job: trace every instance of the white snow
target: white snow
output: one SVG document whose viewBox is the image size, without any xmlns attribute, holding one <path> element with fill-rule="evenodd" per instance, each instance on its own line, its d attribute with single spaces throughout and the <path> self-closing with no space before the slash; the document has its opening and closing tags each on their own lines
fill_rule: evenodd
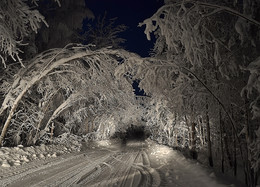
<svg viewBox="0 0 260 187">
<path fill-rule="evenodd" d="M 41 144 L 43 145 L 37 146 L 24 147 L 21 145 L 16 146 L 18 147 L 1 147 L 0 150 L 0 169 L 3 168 L 22 165 L 31 161 L 39 159 L 44 159 L 48 157 L 50 157 L 54 158 L 60 155 L 62 155 L 68 153 L 75 152 L 80 150 L 80 145 L 78 142 L 77 145 L 71 143 L 67 143 L 66 145 L 62 144 L 56 145 L 47 145 Z"/>
<path fill-rule="evenodd" d="M 114 185 L 125 186 L 155 186 L 184 187 L 188 186 L 197 187 L 211 187 L 232 186 L 232 184 L 226 183 L 221 183 L 215 174 L 211 169 L 204 167 L 196 161 L 186 159 L 182 154 L 169 147 L 158 144 L 150 140 L 142 141 L 128 141 L 124 146 L 117 140 L 109 141 L 109 139 L 97 142 L 87 143 L 80 147 L 71 144 L 61 145 L 43 145 L 32 147 L 25 147 L 19 146 L 12 148 L 4 147 L 0 148 L 0 174 L 0 183 L 6 185 L 17 186 L 21 185 L 32 186 L 55 186 L 59 185 L 88 186 L 110 186 Z M 81 148 L 81 153 L 77 151 Z M 77 145 L 81 144 L 77 141 Z M 66 154 L 73 152 L 72 154 Z M 55 158 L 61 156 L 60 158 Z"/>
<path fill-rule="evenodd" d="M 159 145 L 152 141 L 148 141 L 148 145 L 149 149 L 148 150 L 151 162 L 151 166 L 155 167 L 155 169 L 159 172 L 162 177 L 162 185 L 174 187 L 177 186 L 181 186 L 204 187 L 202 186 L 209 187 L 215 187 L 228 186 L 233 184 L 222 184 L 211 169 L 203 166 L 197 162 L 193 160 L 186 159 L 181 153 L 167 146 L 163 145 Z"/>
</svg>

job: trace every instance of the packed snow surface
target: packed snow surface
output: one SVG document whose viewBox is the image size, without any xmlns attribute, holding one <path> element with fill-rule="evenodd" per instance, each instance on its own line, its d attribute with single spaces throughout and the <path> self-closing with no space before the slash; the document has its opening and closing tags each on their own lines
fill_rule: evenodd
<svg viewBox="0 0 260 187">
<path fill-rule="evenodd" d="M 149 140 L 144 141 L 129 141 L 125 144 L 122 144 L 118 141 L 105 141 L 86 143 L 82 146 L 76 145 L 51 145 L 47 146 L 43 145 L 35 147 L 24 147 L 20 146 L 13 148 L 0 148 L 0 186 L 33 186 L 37 187 L 44 186 L 98 186 L 96 187 L 105 186 L 158 186 L 181 187 L 208 187 L 231 186 L 233 184 L 221 184 L 215 176 L 213 172 L 192 160 L 188 160 L 178 152 L 166 146 L 157 144 Z"/>
</svg>

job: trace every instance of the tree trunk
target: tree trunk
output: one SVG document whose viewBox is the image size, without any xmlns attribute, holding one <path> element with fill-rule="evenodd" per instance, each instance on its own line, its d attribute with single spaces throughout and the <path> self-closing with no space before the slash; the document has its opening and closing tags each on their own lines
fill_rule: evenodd
<svg viewBox="0 0 260 187">
<path fill-rule="evenodd" d="M 233 172 L 234 176 L 237 176 L 237 160 L 236 145 L 236 138 L 234 134 L 234 130 L 232 128 L 233 140 L 233 161 L 234 159 L 233 168 Z"/>
<path fill-rule="evenodd" d="M 221 157 L 221 170 L 223 174 L 225 172 L 224 159 L 224 155 L 223 140 L 223 126 L 222 111 L 220 103 L 219 106 L 219 123 L 220 137 L 220 141 Z M 216 75 L 216 79 L 219 83 L 219 80 L 217 71 L 216 70 L 215 77 Z M 217 88 L 219 93 L 221 93 L 220 87 L 218 84 Z"/>
<path fill-rule="evenodd" d="M 200 138 L 201 146 L 203 147 L 205 143 L 205 139 L 204 135 L 205 137 L 204 132 L 202 120 L 200 117 L 199 122 L 199 126 L 200 134 Z"/>
<path fill-rule="evenodd" d="M 185 122 L 187 126 L 188 130 L 188 144 L 190 148 L 191 146 L 191 136 L 189 124 L 188 120 L 186 115 L 184 116 L 185 118 Z"/>
<path fill-rule="evenodd" d="M 252 167 L 252 158 L 251 154 L 252 154 L 250 149 L 249 146 L 251 144 L 253 137 L 253 131 L 251 127 L 250 129 L 250 110 L 249 105 L 250 105 L 246 95 L 244 96 L 245 102 L 245 126 L 246 144 L 246 165 L 246 172 L 247 176 L 246 181 L 247 185 L 251 187 L 255 187 L 257 183 L 256 178 L 257 180 L 256 174 L 253 168 Z"/>
<path fill-rule="evenodd" d="M 235 132 L 234 128 L 232 128 L 232 132 L 233 144 L 233 162 L 234 160 L 233 167 L 233 172 L 234 176 L 237 176 L 237 160 L 236 145 L 236 141 Z M 232 106 L 231 107 L 231 113 L 233 120 L 234 118 L 234 114 Z M 245 176 L 247 176 L 246 174 Z"/>
<path fill-rule="evenodd" d="M 175 146 L 178 147 L 178 133 L 176 129 L 175 136 Z"/>
<path fill-rule="evenodd" d="M 207 133 L 208 153 L 208 158 L 209 164 L 212 168 L 213 166 L 212 150 L 211 139 L 210 128 L 209 117 L 208 110 L 208 106 L 207 97 L 206 99 L 206 123 Z"/>
<path fill-rule="evenodd" d="M 196 144 L 196 130 L 195 128 L 196 124 L 197 123 L 193 122 L 191 124 L 191 155 L 193 159 L 197 159 Z"/>
<path fill-rule="evenodd" d="M 190 154 L 193 159 L 197 159 L 196 146 L 196 131 L 195 126 L 196 126 L 194 114 L 194 108 L 192 104 L 191 107 L 191 115 L 190 124 L 187 119 L 185 115 L 186 124 L 188 125 L 189 138 L 189 142 Z"/>
<path fill-rule="evenodd" d="M 50 137 L 51 143 L 53 141 L 53 137 L 54 129 L 55 125 L 54 127 L 54 122 L 52 122 L 50 132 Z"/>
<path fill-rule="evenodd" d="M 12 106 L 8 116 L 2 130 L 0 138 L 0 148 L 3 144 L 3 141 L 8 128 L 14 113 L 16 109 L 17 108 L 20 101 L 26 92 L 27 92 L 28 88 L 26 87 L 18 96 L 15 100 L 13 105 Z"/>
<path fill-rule="evenodd" d="M 220 140 L 221 156 L 221 170 L 223 174 L 225 172 L 224 161 L 224 156 L 223 141 L 223 122 L 222 117 L 221 108 L 219 108 L 219 122 L 220 128 L 219 126 L 220 130 Z"/>
<path fill-rule="evenodd" d="M 86 134 L 89 133 L 89 118 L 86 118 L 85 121 L 85 128 Z"/>
<path fill-rule="evenodd" d="M 196 129 L 195 128 L 196 124 L 197 123 L 193 122 L 191 124 L 191 149 L 194 150 L 195 150 L 196 144 Z"/>
<path fill-rule="evenodd" d="M 232 156 L 230 152 L 229 143 L 228 145 L 229 140 L 227 138 L 226 132 L 227 133 L 225 129 L 224 122 L 223 123 L 223 128 L 222 128 L 224 135 L 223 137 L 224 143 L 225 148 L 229 164 L 232 169 L 233 167 L 233 163 Z"/>
</svg>

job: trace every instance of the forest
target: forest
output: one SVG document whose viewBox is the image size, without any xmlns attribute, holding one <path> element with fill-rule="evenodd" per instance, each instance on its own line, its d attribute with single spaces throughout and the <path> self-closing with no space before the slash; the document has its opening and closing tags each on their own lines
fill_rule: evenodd
<svg viewBox="0 0 260 187">
<path fill-rule="evenodd" d="M 181 151 L 192 159 L 197 159 L 220 172 L 236 176 L 243 176 L 244 183 L 250 187 L 259 186 L 260 164 L 260 0 L 164 0 L 164 4 L 150 17 L 137 24 L 144 32 L 144 37 L 155 42 L 148 57 L 143 57 L 133 52 L 125 50 L 123 46 L 125 39 L 120 36 L 127 28 L 124 24 L 116 24 L 116 19 L 110 19 L 104 15 L 95 15 L 87 6 L 89 1 L 79 0 L 0 0 L 0 129 L 0 147 L 31 146 L 46 144 L 56 144 L 76 136 L 83 138 L 87 141 L 106 140 L 126 133 L 128 129 L 134 126 L 144 131 L 150 139 Z M 133 85 L 135 82 L 144 93 L 141 95 L 136 95 Z M 83 29 L 83 22 L 95 22 Z"/>
</svg>

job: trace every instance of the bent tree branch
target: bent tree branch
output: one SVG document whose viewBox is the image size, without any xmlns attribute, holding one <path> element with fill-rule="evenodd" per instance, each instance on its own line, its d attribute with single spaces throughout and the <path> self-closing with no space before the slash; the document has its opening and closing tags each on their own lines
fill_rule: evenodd
<svg viewBox="0 0 260 187">
<path fill-rule="evenodd" d="M 185 2 L 180 2 L 172 4 L 166 5 L 165 5 L 159 9 L 158 10 L 154 15 L 159 15 L 168 8 L 171 9 L 173 7 L 180 6 L 184 3 L 185 4 L 193 3 L 192 4 L 203 7 L 219 9 L 218 10 L 217 12 L 223 11 L 236 16 L 242 18 L 255 25 L 259 27 L 260 27 L 260 22 L 245 15 L 231 8 L 224 6 L 222 6 L 214 4 L 202 2 L 194 1 L 187 1 Z"/>
<path fill-rule="evenodd" d="M 14 101 L 14 102 L 11 108 L 8 116 L 3 127 L 0 137 L 0 146 L 2 146 L 2 143 L 8 128 L 14 113 L 18 106 L 18 105 L 23 97 L 32 86 L 34 85 L 44 77 L 50 72 L 54 69 L 58 67 L 60 65 L 72 60 L 80 58 L 87 55 L 87 53 L 85 52 L 80 52 L 82 53 L 78 53 L 67 58 L 63 58 L 57 61 L 51 66 L 40 74 L 32 78 L 31 81 L 28 81 L 27 84 L 19 94 Z M 3 106 L 5 107 L 1 108 L 1 112 L 0 114 L 7 109 L 7 106 Z"/>
</svg>

